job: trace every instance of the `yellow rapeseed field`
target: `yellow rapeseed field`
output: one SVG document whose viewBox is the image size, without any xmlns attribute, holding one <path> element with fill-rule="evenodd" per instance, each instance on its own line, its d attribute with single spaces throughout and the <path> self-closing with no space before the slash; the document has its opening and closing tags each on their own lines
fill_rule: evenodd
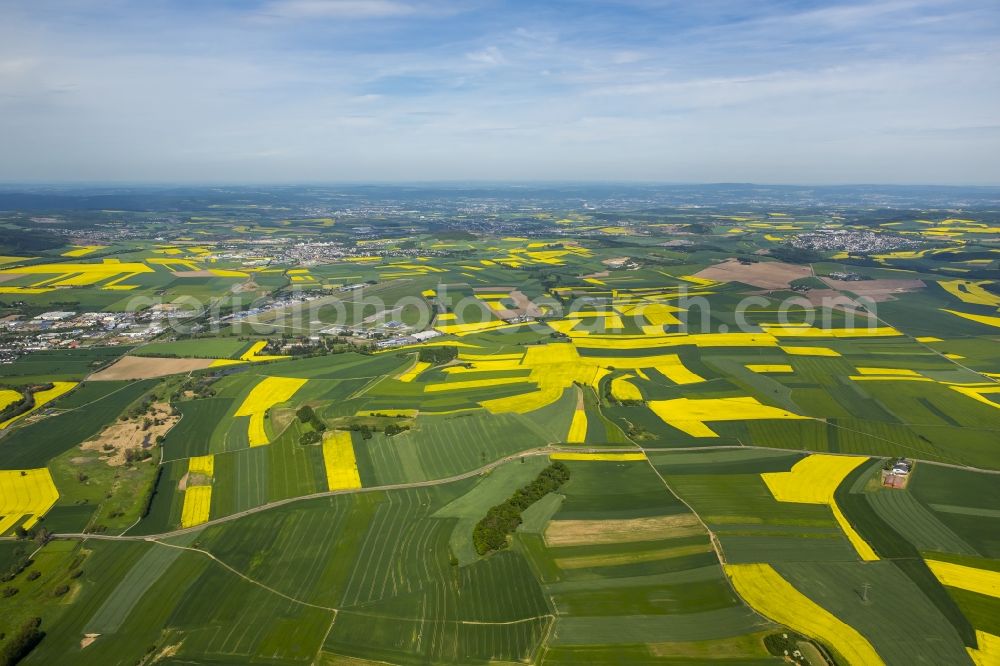
<svg viewBox="0 0 1000 666">
<path fill-rule="evenodd" d="M 221 367 L 233 365 L 246 363 L 246 361 L 229 359 L 214 359 L 211 363 L 209 367 Z"/>
<path fill-rule="evenodd" d="M 351 433 L 346 431 L 334 431 L 325 433 L 323 444 L 323 455 L 329 491 L 356 488 L 362 487 L 352 442 Z"/>
<path fill-rule="evenodd" d="M 845 477 L 857 467 L 867 461 L 868 457 L 858 456 L 840 456 L 825 454 L 812 454 L 796 463 L 789 472 L 762 473 L 761 477 L 776 500 L 783 502 L 818 504 L 824 504 L 830 507 L 838 524 L 863 560 L 872 561 L 880 559 L 872 548 L 855 530 L 843 514 L 835 500 L 834 493 Z"/>
<path fill-rule="evenodd" d="M 789 373 L 793 372 L 792 366 L 788 364 L 746 364 L 745 367 L 752 372 L 763 373 Z"/>
<path fill-rule="evenodd" d="M 208 485 L 188 486 L 184 492 L 184 499 L 182 508 L 181 523 L 182 528 L 192 527 L 208 521 L 210 513 L 212 486 Z"/>
<path fill-rule="evenodd" d="M 1 410 L 14 403 L 21 400 L 22 396 L 19 391 L 8 389 L 0 389 L 0 410 Z"/>
<path fill-rule="evenodd" d="M 1000 328 L 1000 317 L 996 316 L 972 314 L 948 309 L 943 309 L 943 311 L 985 325 Z"/>
<path fill-rule="evenodd" d="M 242 278 L 246 278 L 250 277 L 249 273 L 242 271 L 223 269 L 209 269 L 209 271 L 213 276 L 220 277 Z"/>
<path fill-rule="evenodd" d="M 732 398 L 712 398 L 700 399 L 678 398 L 647 403 L 650 409 L 665 422 L 695 437 L 718 437 L 717 433 L 707 426 L 705 422 L 740 420 L 773 419 L 805 419 L 806 417 L 789 412 L 780 408 L 762 404 L 753 397 L 736 397 Z"/>
<path fill-rule="evenodd" d="M 790 337 L 834 337 L 838 338 L 859 337 L 884 337 L 899 336 L 903 334 L 892 327 L 865 327 L 834 329 L 822 329 L 793 325 L 785 325 L 781 326 L 763 326 L 765 332 L 779 338 Z"/>
<path fill-rule="evenodd" d="M 993 284 L 993 281 L 989 280 L 970 281 L 968 280 L 957 279 L 949 281 L 942 281 L 938 283 L 941 287 L 957 298 L 966 303 L 983 305 L 993 307 L 1000 307 L 1000 297 L 984 289 L 983 285 Z"/>
<path fill-rule="evenodd" d="M 849 378 L 853 381 L 907 381 L 930 382 L 935 381 L 924 376 L 898 375 L 850 375 Z"/>
<path fill-rule="evenodd" d="M 611 381 L 611 388 L 612 396 L 617 400 L 642 400 L 642 395 L 638 387 L 628 380 L 634 377 L 630 373 L 623 376 L 616 378 Z"/>
<path fill-rule="evenodd" d="M 806 346 L 781 346 L 782 351 L 789 355 L 806 356 L 833 357 L 838 357 L 842 355 L 834 350 L 826 347 Z"/>
<path fill-rule="evenodd" d="M 485 362 L 512 361 L 520 361 L 525 355 L 520 352 L 516 353 L 494 354 L 483 354 L 468 352 L 460 352 L 458 358 L 462 361 L 467 361 L 472 363 Z"/>
<path fill-rule="evenodd" d="M 0 536 L 13 528 L 22 518 L 27 517 L 22 526 L 29 530 L 56 502 L 59 496 L 48 468 L 23 470 L 0 470 Z"/>
<path fill-rule="evenodd" d="M 753 564 L 725 564 L 724 568 L 738 594 L 757 612 L 806 636 L 819 640 L 832 647 L 851 665 L 864 666 L 876 666 L 884 663 L 867 639 L 856 630 L 804 595 L 786 580 L 768 563 Z"/>
<path fill-rule="evenodd" d="M 248 429 L 250 447 L 264 445 L 269 443 L 264 426 L 264 417 L 266 413 L 273 405 L 287 401 L 306 383 L 307 379 L 276 377 L 267 377 L 254 387 L 234 414 L 234 416 L 250 416 L 250 423 Z"/>
<path fill-rule="evenodd" d="M 985 397 L 990 394 L 1000 393 L 1000 385 L 992 384 L 993 385 L 971 386 L 958 386 L 954 385 L 950 386 L 951 389 L 985 404 L 995 408 L 1000 408 L 1000 402 L 995 401 Z"/>
<path fill-rule="evenodd" d="M 976 635 L 978 648 L 966 648 L 973 662 L 977 666 L 995 666 L 1000 663 L 1000 637 L 980 630 L 976 630 Z"/>
<path fill-rule="evenodd" d="M 895 368 L 858 367 L 857 372 L 861 375 L 886 376 L 890 375 L 907 376 L 919 376 L 919 373 L 911 369 Z"/>
<path fill-rule="evenodd" d="M 100 245 L 89 245 L 85 246 L 74 246 L 74 249 L 62 253 L 61 256 L 70 257 L 81 257 L 96 251 L 105 247 Z"/>
<path fill-rule="evenodd" d="M 290 358 L 284 355 L 262 355 L 258 353 L 267 346 L 267 340 L 261 340 L 253 343 L 240 357 L 240 360 L 245 361 L 255 362 L 277 360 Z"/>
<path fill-rule="evenodd" d="M 936 560 L 929 559 L 925 562 L 942 584 L 947 586 L 966 590 L 993 597 L 1000 598 L 1000 572 Z"/>
<path fill-rule="evenodd" d="M 449 334 L 461 337 L 468 334 L 508 327 L 520 326 L 522 324 L 510 324 L 500 319 L 481 322 L 462 324 L 449 324 L 441 325 L 442 316 L 438 316 L 438 320 L 435 324 L 434 328 L 444 334 Z"/>
<path fill-rule="evenodd" d="M 571 334 L 577 347 L 591 349 L 609 349 L 613 350 L 655 348 L 692 345 L 702 348 L 735 347 L 775 347 L 779 344 L 775 336 L 765 333 L 739 333 L 703 333 L 693 334 L 667 333 L 651 335 L 584 335 L 577 337 Z"/>
<path fill-rule="evenodd" d="M 388 409 L 376 409 L 360 410 L 356 412 L 355 416 L 377 416 L 409 418 L 416 417 L 420 410 L 413 408 L 404 408 L 402 409 L 394 408 Z"/>
<path fill-rule="evenodd" d="M 682 311 L 680 307 L 657 302 L 644 302 L 629 304 L 616 302 L 615 307 L 621 315 L 631 317 L 642 316 L 650 326 L 678 325 L 682 322 L 674 313 Z"/>
<path fill-rule="evenodd" d="M 588 429 L 588 420 L 584 409 L 578 407 L 574 412 L 570 427 L 567 435 L 566 442 L 574 444 L 581 444 L 585 442 Z"/>
<path fill-rule="evenodd" d="M 189 458 L 188 471 L 190 473 L 202 474 L 209 477 L 214 477 L 214 455 L 209 454 L 202 456 L 197 456 Z"/>
<path fill-rule="evenodd" d="M 678 355 L 674 354 L 660 356 L 660 361 L 652 365 L 656 370 L 675 383 L 680 385 L 696 383 L 706 381 L 702 377 L 691 371 L 682 363 Z M 622 366 L 615 364 L 615 368 Z"/>
<path fill-rule="evenodd" d="M 19 415 L 0 423 L 0 430 L 4 429 L 35 411 L 74 388 L 78 382 L 71 382 L 57 381 L 52 383 L 54 388 L 34 392 L 34 407 Z"/>
<path fill-rule="evenodd" d="M 429 384 L 424 387 L 425 392 L 434 392 L 453 391 L 521 383 L 527 384 L 526 378 L 522 377 L 503 377 L 501 378 L 495 378 L 476 380 L 453 381 Z"/>
<path fill-rule="evenodd" d="M 549 456 L 551 460 L 568 461 L 641 461 L 646 460 L 646 454 L 641 452 L 635 453 L 570 453 L 554 453 Z"/>
<path fill-rule="evenodd" d="M 606 368 L 585 364 L 571 343 L 555 343 L 528 347 L 519 366 L 531 369 L 527 380 L 534 383 L 535 389 L 520 395 L 480 401 L 480 405 L 494 413 L 509 412 L 526 413 L 553 403 L 563 395 L 564 391 L 575 383 L 592 386 L 596 389 L 601 378 L 610 372 Z"/>
<path fill-rule="evenodd" d="M 397 379 L 404 382 L 411 382 L 422 372 L 431 366 L 431 363 L 427 362 L 418 361 L 412 368 L 398 376 Z"/>
</svg>

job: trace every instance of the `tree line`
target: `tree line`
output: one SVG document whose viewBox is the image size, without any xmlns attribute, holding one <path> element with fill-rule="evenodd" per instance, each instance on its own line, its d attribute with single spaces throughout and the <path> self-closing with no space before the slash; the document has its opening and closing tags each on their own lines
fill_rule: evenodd
<svg viewBox="0 0 1000 666">
<path fill-rule="evenodd" d="M 522 512 L 547 494 L 556 490 L 569 480 L 570 474 L 568 467 L 564 463 L 556 461 L 544 468 L 532 482 L 518 490 L 504 502 L 489 509 L 485 517 L 478 522 L 473 531 L 474 546 L 479 556 L 508 547 L 508 535 L 512 534 L 522 522 Z"/>
</svg>

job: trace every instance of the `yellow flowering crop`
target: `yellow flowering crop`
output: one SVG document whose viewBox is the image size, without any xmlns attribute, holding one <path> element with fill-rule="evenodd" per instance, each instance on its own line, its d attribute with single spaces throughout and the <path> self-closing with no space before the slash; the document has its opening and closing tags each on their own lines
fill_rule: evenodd
<svg viewBox="0 0 1000 666">
<path fill-rule="evenodd" d="M 209 518 L 212 492 L 212 486 L 208 485 L 188 486 L 184 492 L 184 499 L 182 509 L 181 524 L 182 528 L 192 527 L 207 522 Z"/>
<path fill-rule="evenodd" d="M 585 410 L 577 408 L 574 413 L 566 440 L 568 443 L 581 444 L 585 442 L 588 428 L 588 421 Z"/>
<path fill-rule="evenodd" d="M 554 453 L 549 456 L 551 460 L 568 461 L 639 461 L 646 460 L 646 453 L 584 453 Z"/>
<path fill-rule="evenodd" d="M 966 590 L 993 597 L 1000 598 L 1000 572 L 929 559 L 925 562 L 942 584 L 947 586 Z"/>
<path fill-rule="evenodd" d="M 966 648 L 973 662 L 977 666 L 996 666 L 1000 661 L 1000 637 L 980 630 L 976 630 L 976 635 L 978 648 Z"/>
<path fill-rule="evenodd" d="M 500 319 L 481 322 L 462 324 L 452 324 L 440 325 L 439 322 L 443 320 L 440 314 L 434 328 L 444 334 L 452 334 L 460 337 L 468 334 L 491 330 L 495 330 L 503 327 L 518 326 L 521 324 L 512 325 Z"/>
<path fill-rule="evenodd" d="M 746 368 L 752 372 L 763 373 L 789 373 L 793 372 L 792 366 L 788 364 L 746 364 Z"/>
<path fill-rule="evenodd" d="M 525 377 L 506 377 L 504 378 L 498 378 L 444 382 L 431 384 L 427 384 L 424 388 L 425 392 L 438 392 L 463 390 L 473 388 L 479 388 L 521 383 L 528 383 Z"/>
<path fill-rule="evenodd" d="M 214 454 L 207 454 L 209 455 L 190 457 L 188 463 L 188 473 L 202 474 L 209 477 L 214 476 Z"/>
<path fill-rule="evenodd" d="M 103 248 L 107 246 L 95 245 L 89 245 L 85 246 L 74 246 L 74 249 L 62 253 L 61 256 L 70 257 L 81 257 Z"/>
<path fill-rule="evenodd" d="M 78 382 L 71 382 L 57 381 L 52 383 L 54 388 L 34 392 L 34 407 L 19 415 L 0 423 L 0 430 L 5 428 L 35 411 L 74 388 Z"/>
<path fill-rule="evenodd" d="M 663 375 L 675 383 L 681 385 L 701 382 L 706 381 L 702 377 L 691 371 L 682 363 L 678 355 L 675 354 L 663 355 L 658 362 L 652 366 Z M 615 367 L 622 367 L 616 364 Z"/>
<path fill-rule="evenodd" d="M 943 311 L 975 322 L 989 326 L 1000 328 L 1000 317 L 985 315 L 980 315 L 956 311 L 948 309 L 943 309 Z"/>
<path fill-rule="evenodd" d="M 767 563 L 755 564 L 725 564 L 724 568 L 738 594 L 757 612 L 804 635 L 821 641 L 833 647 L 850 665 L 873 666 L 885 663 L 863 635 L 800 592 Z"/>
<path fill-rule="evenodd" d="M 289 358 L 289 356 L 283 355 L 262 355 L 258 353 L 267 346 L 267 340 L 261 340 L 253 343 L 249 349 L 240 356 L 240 360 L 254 362 L 277 360 Z"/>
<path fill-rule="evenodd" d="M 834 493 L 845 477 L 857 467 L 867 461 L 868 457 L 856 456 L 840 456 L 825 454 L 812 454 L 796 463 L 789 472 L 762 473 L 761 477 L 776 500 L 783 502 L 818 504 L 824 504 L 830 507 L 838 524 L 863 560 L 872 561 L 880 559 L 872 548 L 854 529 L 840 509 L 835 500 Z"/>
<path fill-rule="evenodd" d="M 21 400 L 22 396 L 19 391 L 8 389 L 0 389 L 0 410 L 1 410 L 12 404 Z"/>
<path fill-rule="evenodd" d="M 983 305 L 993 307 L 1000 307 L 1000 297 L 984 289 L 982 285 L 992 284 L 994 281 L 987 280 L 973 281 L 958 279 L 955 280 L 942 281 L 937 284 L 954 296 L 967 303 Z"/>
<path fill-rule="evenodd" d="M 422 372 L 431 366 L 431 363 L 419 361 L 410 369 L 397 377 L 400 381 L 407 382 L 411 382 Z"/>
<path fill-rule="evenodd" d="M 254 387 L 234 414 L 234 416 L 250 416 L 250 423 L 248 429 L 249 443 L 251 447 L 269 443 L 264 426 L 264 416 L 269 409 L 276 404 L 289 400 L 307 381 L 306 379 L 277 377 L 267 377 Z"/>
<path fill-rule="evenodd" d="M 915 376 L 919 376 L 919 373 L 911 369 L 889 368 L 863 367 L 858 367 L 857 370 L 860 375 L 882 375 Z"/>
<path fill-rule="evenodd" d="M 781 346 L 782 351 L 789 355 L 806 356 L 833 357 L 838 357 L 842 355 L 834 350 L 826 347 L 804 346 Z"/>
<path fill-rule="evenodd" d="M 334 431 L 325 433 L 323 444 L 323 455 L 329 490 L 336 490 L 358 488 L 362 487 L 355 456 L 350 432 L 344 431 Z"/>
<path fill-rule="evenodd" d="M 766 333 L 779 337 L 835 337 L 839 338 L 846 337 L 886 337 L 903 335 L 899 331 L 891 327 L 863 327 L 836 329 L 821 329 L 792 325 L 785 325 L 781 326 L 767 326 L 763 327 Z"/>
<path fill-rule="evenodd" d="M 617 400 L 642 400 L 642 395 L 638 387 L 629 381 L 634 375 L 628 374 L 621 377 L 611 380 L 611 388 L 612 396 Z"/>
<path fill-rule="evenodd" d="M 38 468 L 25 470 L 0 470 L 0 536 L 11 529 L 23 518 L 27 517 L 22 526 L 29 530 L 56 502 L 59 496 L 48 468 Z"/>
<path fill-rule="evenodd" d="M 948 388 L 995 408 L 1000 408 L 1000 403 L 989 399 L 985 396 L 988 394 L 1000 393 L 1000 385 L 992 384 L 993 385 L 975 386 L 957 386 L 953 385 Z"/>
<path fill-rule="evenodd" d="M 707 426 L 705 422 L 740 420 L 775 419 L 803 419 L 808 418 L 787 411 L 780 408 L 762 404 L 753 397 L 736 397 L 732 398 L 717 398 L 697 399 L 681 398 L 648 402 L 648 406 L 657 416 L 670 425 L 681 430 L 694 437 L 718 437 L 717 433 Z"/>
</svg>

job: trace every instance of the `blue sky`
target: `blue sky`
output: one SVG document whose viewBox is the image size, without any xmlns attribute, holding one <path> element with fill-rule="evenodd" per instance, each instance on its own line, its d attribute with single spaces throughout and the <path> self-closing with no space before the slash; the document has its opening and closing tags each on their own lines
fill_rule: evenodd
<svg viewBox="0 0 1000 666">
<path fill-rule="evenodd" d="M 1000 4 L 996 0 L 851 2 L 642 0 L 528 2 L 388 0 L 29 0 L 7 0 L 0 7 L 0 181 L 303 182 L 429 180 L 633 180 L 683 182 L 1000 184 Z"/>
</svg>

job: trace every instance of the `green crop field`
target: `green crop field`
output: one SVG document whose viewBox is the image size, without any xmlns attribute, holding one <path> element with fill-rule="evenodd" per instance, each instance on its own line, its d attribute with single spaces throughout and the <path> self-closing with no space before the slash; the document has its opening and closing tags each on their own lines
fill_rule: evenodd
<svg viewBox="0 0 1000 666">
<path fill-rule="evenodd" d="M 384 206 L 351 189 L 358 198 L 316 194 L 172 199 L 170 219 L 120 206 L 131 233 L 107 242 L 83 241 L 119 219 L 103 209 L 80 214 L 80 237 L 30 253 L 0 252 L 0 321 L 8 355 L 0 357 L 0 655 L 16 648 L 35 617 L 44 636 L 20 663 L 141 664 L 781 664 L 996 664 L 1000 554 L 1000 351 L 1000 281 L 996 276 L 1000 217 L 990 206 L 913 207 L 708 200 L 698 207 L 664 202 L 581 205 L 579 198 L 486 204 L 475 191 L 432 203 L 403 194 Z M 2 212 L 0 227 L 19 230 L 27 215 Z"/>
</svg>

